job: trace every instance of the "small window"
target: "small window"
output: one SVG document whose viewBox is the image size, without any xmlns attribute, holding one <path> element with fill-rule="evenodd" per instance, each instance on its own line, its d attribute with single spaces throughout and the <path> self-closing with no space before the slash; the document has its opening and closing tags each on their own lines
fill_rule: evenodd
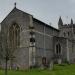
<svg viewBox="0 0 75 75">
<path fill-rule="evenodd" d="M 31 36 L 30 41 L 31 42 L 35 42 L 35 38 L 32 38 Z"/>
<path fill-rule="evenodd" d="M 70 33 L 68 31 L 68 37 Z"/>
</svg>

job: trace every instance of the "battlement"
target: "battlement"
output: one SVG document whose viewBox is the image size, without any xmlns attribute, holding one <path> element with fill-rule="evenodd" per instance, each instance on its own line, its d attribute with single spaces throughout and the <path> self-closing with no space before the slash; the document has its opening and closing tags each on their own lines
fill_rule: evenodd
<svg viewBox="0 0 75 75">
<path fill-rule="evenodd" d="M 63 24 L 62 18 L 60 16 L 58 23 L 58 27 L 59 29 L 66 28 L 75 28 L 75 23 L 74 25 L 72 18 L 70 24 Z"/>
<path fill-rule="evenodd" d="M 73 28 L 71 27 L 75 28 L 75 24 L 64 24 L 63 26 L 62 24 L 62 28 Z"/>
</svg>

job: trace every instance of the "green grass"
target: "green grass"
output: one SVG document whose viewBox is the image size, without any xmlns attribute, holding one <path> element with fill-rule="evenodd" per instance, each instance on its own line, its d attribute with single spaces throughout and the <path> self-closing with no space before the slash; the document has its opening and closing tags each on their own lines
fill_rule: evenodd
<svg viewBox="0 0 75 75">
<path fill-rule="evenodd" d="M 50 71 L 49 69 L 43 70 L 38 69 L 34 69 L 23 71 L 8 71 L 8 75 L 75 75 L 75 64 L 71 64 L 71 65 L 60 66 L 58 65 L 54 65 L 54 69 Z M 4 75 L 4 71 L 2 70 L 0 70 L 0 75 Z"/>
</svg>

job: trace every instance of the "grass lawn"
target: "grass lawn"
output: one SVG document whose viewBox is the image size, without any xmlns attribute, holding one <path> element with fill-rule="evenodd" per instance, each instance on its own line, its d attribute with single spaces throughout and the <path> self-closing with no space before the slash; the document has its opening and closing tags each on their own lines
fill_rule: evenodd
<svg viewBox="0 0 75 75">
<path fill-rule="evenodd" d="M 75 64 L 71 64 L 71 65 L 60 66 L 58 65 L 54 65 L 54 68 L 51 72 L 48 68 L 47 70 L 33 69 L 24 71 L 8 71 L 8 75 L 75 75 Z M 2 70 L 0 70 L 0 75 L 4 75 L 4 71 Z"/>
</svg>

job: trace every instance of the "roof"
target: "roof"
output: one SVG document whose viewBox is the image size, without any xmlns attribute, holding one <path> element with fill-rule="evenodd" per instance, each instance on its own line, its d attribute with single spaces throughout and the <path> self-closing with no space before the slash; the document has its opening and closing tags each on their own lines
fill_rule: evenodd
<svg viewBox="0 0 75 75">
<path fill-rule="evenodd" d="M 3 20 L 1 23 L 13 12 L 15 11 L 19 11 L 23 13 L 25 13 L 32 16 L 32 15 L 21 10 L 15 7 L 9 12 L 9 13 Z"/>
<path fill-rule="evenodd" d="M 59 31 L 59 29 L 57 29 L 41 21 L 33 17 L 33 20 L 38 22 L 44 25 L 57 31 Z"/>
<path fill-rule="evenodd" d="M 38 22 L 43 24 L 44 25 L 57 31 L 59 31 L 59 30 L 43 22 L 33 17 L 33 21 L 34 20 Z M 5 18 L 1 23 L 6 19 L 8 15 L 14 11 L 19 11 L 27 14 L 32 16 L 32 15 L 21 10 L 15 7 L 12 9 L 12 10 Z"/>
</svg>

